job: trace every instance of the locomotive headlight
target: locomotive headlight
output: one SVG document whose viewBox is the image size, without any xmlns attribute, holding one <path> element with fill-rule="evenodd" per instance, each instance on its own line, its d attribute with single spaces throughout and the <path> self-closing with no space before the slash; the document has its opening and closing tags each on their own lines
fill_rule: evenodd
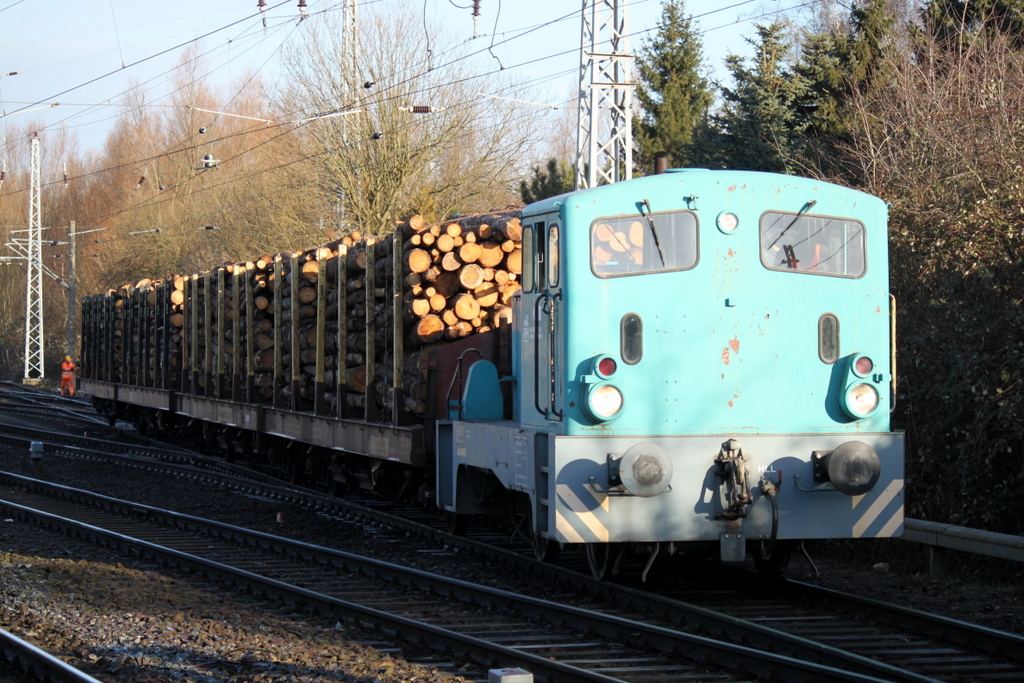
<svg viewBox="0 0 1024 683">
<path fill-rule="evenodd" d="M 594 385 L 586 391 L 586 396 L 583 405 L 588 416 L 597 421 L 603 422 L 612 420 L 621 412 L 623 405 L 623 396 L 618 388 L 609 384 Z"/>
<path fill-rule="evenodd" d="M 857 419 L 868 417 L 875 412 L 879 405 L 879 395 L 874 386 L 864 383 L 857 383 L 850 386 L 845 392 L 844 408 L 850 417 Z"/>
</svg>

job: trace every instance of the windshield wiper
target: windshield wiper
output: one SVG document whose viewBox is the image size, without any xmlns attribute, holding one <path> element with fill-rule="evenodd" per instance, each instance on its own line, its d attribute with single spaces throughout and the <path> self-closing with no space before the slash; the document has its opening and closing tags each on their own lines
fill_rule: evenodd
<svg viewBox="0 0 1024 683">
<path fill-rule="evenodd" d="M 772 248 L 791 227 L 795 224 L 802 214 L 806 212 L 816 205 L 817 201 L 815 200 L 811 200 L 804 205 L 796 215 L 789 225 L 785 228 L 765 250 Z"/>
<path fill-rule="evenodd" d="M 663 267 L 665 264 L 665 260 L 663 255 L 662 248 L 656 229 L 653 218 L 653 212 L 649 200 L 645 198 L 643 200 L 643 204 L 647 209 L 646 217 L 650 227 L 658 252 Z"/>
</svg>

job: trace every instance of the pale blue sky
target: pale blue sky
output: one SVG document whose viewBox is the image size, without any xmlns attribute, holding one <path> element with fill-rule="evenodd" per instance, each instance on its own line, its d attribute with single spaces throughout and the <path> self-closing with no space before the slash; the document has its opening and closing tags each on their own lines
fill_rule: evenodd
<svg viewBox="0 0 1024 683">
<path fill-rule="evenodd" d="M 0 135 L 12 125 L 39 122 L 52 129 L 66 126 L 77 133 L 83 149 L 101 146 L 123 93 L 134 83 L 145 83 L 157 105 L 186 43 L 201 38 L 206 66 L 215 82 L 226 83 L 246 71 L 258 71 L 268 80 L 274 80 L 276 51 L 294 34 L 299 13 L 298 0 L 267 0 L 265 31 L 254 0 L 0 0 L 0 75 L 18 70 L 18 76 L 0 76 Z M 469 0 L 365 0 L 359 12 L 386 11 L 413 14 L 442 22 L 453 35 L 485 49 L 496 26 L 496 60 L 485 50 L 475 58 L 491 68 L 498 59 L 514 78 L 538 83 L 528 96 L 548 104 L 561 105 L 576 85 L 581 3 L 573 0 L 481 0 L 476 39 Z M 692 0 L 686 4 L 704 33 L 705 53 L 720 78 L 722 60 L 729 53 L 750 54 L 745 39 L 753 34 L 752 22 L 770 22 L 765 13 L 808 4 L 795 0 Z M 660 18 L 661 0 L 630 0 L 630 25 L 634 52 Z M 315 21 L 318 12 L 337 11 L 341 0 L 307 0 L 309 21 Z M 530 62 L 559 52 L 568 54 Z M 59 101 L 58 107 L 35 109 Z"/>
</svg>

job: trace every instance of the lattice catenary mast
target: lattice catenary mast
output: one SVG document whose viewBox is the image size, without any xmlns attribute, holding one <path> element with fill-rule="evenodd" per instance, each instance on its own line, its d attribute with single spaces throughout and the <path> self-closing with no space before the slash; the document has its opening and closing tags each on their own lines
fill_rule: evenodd
<svg viewBox="0 0 1024 683">
<path fill-rule="evenodd" d="M 593 188 L 600 184 L 630 179 L 632 175 L 632 92 L 635 85 L 631 77 L 632 55 L 630 51 L 628 12 L 628 0 L 583 0 L 579 80 L 578 126 L 575 189 Z M 606 110 L 610 113 L 608 119 L 601 114 Z"/>
<path fill-rule="evenodd" d="M 357 17 L 356 0 L 342 0 L 342 67 L 346 80 L 350 84 L 354 83 L 356 78 L 357 29 Z M 354 94 L 354 89 L 349 94 Z"/>
<path fill-rule="evenodd" d="M 38 137 L 33 137 L 31 141 L 31 165 L 27 254 L 26 321 L 24 379 L 28 381 L 36 380 L 44 378 L 43 349 L 44 334 L 43 319 L 42 282 L 43 268 L 41 253 L 41 222 L 40 143 Z"/>
</svg>

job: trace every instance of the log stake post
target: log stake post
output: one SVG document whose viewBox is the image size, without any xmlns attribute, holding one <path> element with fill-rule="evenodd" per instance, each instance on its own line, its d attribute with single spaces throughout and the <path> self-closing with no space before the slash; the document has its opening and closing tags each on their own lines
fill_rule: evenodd
<svg viewBox="0 0 1024 683">
<path fill-rule="evenodd" d="M 156 297 L 156 292 L 152 284 L 141 289 L 138 294 L 139 320 L 139 329 L 138 342 L 140 347 L 138 357 L 139 371 L 138 382 L 140 386 L 153 387 L 157 356 L 155 342 L 156 337 L 154 327 L 157 323 L 155 312 L 157 306 L 149 304 L 151 292 Z"/>
<path fill-rule="evenodd" d="M 231 378 L 231 398 L 236 403 L 244 400 L 243 369 L 242 363 L 245 356 L 241 346 L 241 337 L 240 332 L 245 312 L 245 271 L 236 271 L 232 273 L 233 286 L 232 296 L 234 315 L 232 321 L 231 355 L 232 359 Z"/>
<path fill-rule="evenodd" d="M 156 303 L 156 320 L 163 333 L 156 336 L 157 342 L 157 362 L 158 388 L 169 389 L 170 378 L 169 373 L 169 351 L 171 334 L 170 317 L 170 303 L 169 299 L 170 287 L 169 281 L 157 286 Z"/>
<path fill-rule="evenodd" d="M 148 334 L 148 286 L 135 289 L 135 334 L 132 338 L 134 347 L 133 351 L 135 370 L 135 385 L 142 387 L 147 386 L 147 372 L 148 350 L 147 346 Z"/>
<path fill-rule="evenodd" d="M 337 337 L 336 382 L 336 414 L 338 418 L 344 418 L 351 415 L 347 400 L 347 340 L 348 334 L 346 297 L 347 293 L 347 246 L 341 244 L 338 249 L 338 269 L 336 283 L 336 301 L 338 329 Z"/>
<path fill-rule="evenodd" d="M 274 258 L 274 283 L 273 302 L 274 318 L 273 333 L 274 337 L 273 368 L 273 387 L 272 406 L 276 408 L 283 407 L 281 388 L 284 383 L 284 379 L 282 375 L 282 351 L 281 346 L 283 341 L 282 336 L 281 323 L 281 294 L 283 290 L 281 257 L 279 253 Z"/>
<path fill-rule="evenodd" d="M 126 315 L 129 313 L 124 308 L 128 305 L 128 300 L 124 296 L 128 293 L 122 289 L 121 300 L 121 306 L 115 309 L 115 316 L 114 323 L 115 329 L 120 333 L 120 337 L 117 337 L 117 342 L 114 347 L 114 382 L 124 382 L 128 379 L 124 364 L 125 360 L 125 333 L 128 326 Z"/>
<path fill-rule="evenodd" d="M 246 334 L 245 339 L 246 346 L 245 357 L 246 378 L 244 400 L 249 403 L 254 402 L 255 380 L 255 351 L 254 347 L 256 318 L 255 291 L 251 271 L 255 266 L 247 262 L 246 271 L 244 275 L 245 289 Z"/>
<path fill-rule="evenodd" d="M 204 395 L 210 397 L 214 395 L 212 359 L 211 360 L 213 342 L 212 325 L 212 291 L 213 287 L 212 278 L 212 273 L 208 272 L 202 275 L 203 303 L 203 335 L 205 342 L 202 368 L 205 380 Z"/>
<path fill-rule="evenodd" d="M 199 275 L 194 274 L 187 281 L 188 297 L 184 303 L 185 319 L 187 326 L 187 348 L 185 370 L 188 380 L 188 392 L 199 395 Z"/>
<path fill-rule="evenodd" d="M 116 376 L 114 372 L 117 367 L 118 358 L 116 345 L 118 340 L 117 329 L 118 324 L 117 319 L 117 315 L 118 309 L 113 296 L 109 296 L 106 300 L 106 334 L 110 343 L 106 347 L 106 381 L 111 382 L 115 380 Z"/>
<path fill-rule="evenodd" d="M 289 327 L 290 335 L 290 379 L 291 385 L 290 408 L 294 411 L 299 410 L 301 401 L 300 392 L 300 376 L 301 370 L 299 340 L 299 300 L 300 274 L 298 262 L 298 254 L 292 254 L 290 261 L 289 281 L 291 286 L 290 309 L 291 318 Z"/>
<path fill-rule="evenodd" d="M 162 321 L 163 303 L 161 299 L 163 292 L 163 283 L 151 285 L 152 304 L 148 305 L 149 319 L 147 344 L 149 359 L 148 386 L 163 388 L 162 374 L 162 351 L 165 341 L 165 335 L 159 333 L 166 329 Z"/>
<path fill-rule="evenodd" d="M 129 334 L 125 346 L 129 371 L 129 385 L 141 386 L 139 379 L 140 351 L 139 347 L 141 340 L 140 307 L 139 300 L 139 290 L 133 286 L 129 291 L 129 318 L 128 322 Z"/>
<path fill-rule="evenodd" d="M 187 276 L 183 283 L 183 289 L 184 295 L 181 307 L 182 317 L 182 362 L 180 370 L 181 374 L 181 390 L 188 393 L 194 393 L 194 386 L 191 375 L 192 369 L 192 351 L 194 347 L 193 332 L 193 301 L 192 280 L 191 276 Z"/>
<path fill-rule="evenodd" d="M 327 270 L 328 258 L 319 258 L 318 263 L 319 269 L 317 283 L 316 341 L 316 369 L 314 393 L 314 412 L 319 415 L 325 414 L 327 410 L 324 382 L 325 364 L 326 318 Z"/>
<path fill-rule="evenodd" d="M 131 350 L 131 341 L 133 317 L 131 311 L 132 302 L 131 295 L 131 288 L 123 290 L 122 304 L 120 311 L 121 351 L 119 355 L 119 365 L 120 381 L 130 385 L 132 381 Z"/>
<path fill-rule="evenodd" d="M 122 306 L 122 356 L 121 360 L 122 368 L 122 381 L 126 384 L 130 385 L 134 383 L 134 350 L 132 341 L 134 333 L 134 314 L 132 310 L 134 303 L 134 287 L 130 286 L 125 292 L 124 304 Z"/>
<path fill-rule="evenodd" d="M 95 339 L 95 331 L 91 326 L 92 321 L 89 315 L 91 311 L 89 307 L 91 302 L 89 297 L 83 298 L 81 310 L 82 314 L 81 325 L 82 342 L 79 348 L 79 368 L 79 377 L 85 378 L 89 378 L 87 372 L 88 362 L 91 361 L 92 355 L 89 345 L 89 341 Z"/>
<path fill-rule="evenodd" d="M 105 313 L 105 302 L 97 295 L 90 298 L 90 321 L 94 334 L 90 337 L 87 355 L 83 357 L 87 367 L 88 377 L 99 380 L 104 379 L 104 368 L 106 357 L 106 350 L 103 345 L 107 340 L 107 330 L 102 324 Z"/>
<path fill-rule="evenodd" d="M 154 373 L 151 369 L 151 363 L 155 364 L 154 330 L 155 320 L 154 311 L 155 307 L 150 305 L 149 301 L 150 293 L 154 291 L 154 286 L 150 285 L 140 289 L 139 294 L 140 321 L 139 358 L 139 385 L 147 387 L 154 387 Z"/>
<path fill-rule="evenodd" d="M 399 425 L 404 401 L 403 397 L 404 381 L 404 325 L 402 324 L 404 311 L 404 287 L 403 266 L 404 262 L 403 245 L 403 236 L 401 231 L 396 231 L 392 237 L 392 260 L 391 285 L 392 307 L 392 353 L 393 357 L 392 378 L 392 424 Z"/>
<path fill-rule="evenodd" d="M 220 267 L 213 270 L 217 294 L 217 319 L 215 333 L 216 345 L 212 345 L 216 355 L 215 366 L 216 379 L 215 386 L 215 397 L 224 398 L 226 367 L 224 356 L 224 346 L 227 329 L 226 311 L 227 313 L 225 278 L 227 274 L 225 268 Z"/>
<path fill-rule="evenodd" d="M 132 287 L 130 294 L 129 324 L 130 334 L 126 344 L 126 349 L 130 370 L 129 383 L 135 386 L 141 386 L 140 375 L 140 364 L 142 335 L 140 295 L 140 289 Z"/>
<path fill-rule="evenodd" d="M 376 373 L 376 322 L 375 318 L 376 286 L 375 276 L 376 266 L 376 238 L 367 238 L 365 248 L 366 252 L 365 287 L 366 292 L 365 303 L 365 317 L 366 321 L 365 332 L 365 398 L 364 419 L 368 422 L 379 422 L 380 418 L 377 404 L 375 387 Z"/>
</svg>

